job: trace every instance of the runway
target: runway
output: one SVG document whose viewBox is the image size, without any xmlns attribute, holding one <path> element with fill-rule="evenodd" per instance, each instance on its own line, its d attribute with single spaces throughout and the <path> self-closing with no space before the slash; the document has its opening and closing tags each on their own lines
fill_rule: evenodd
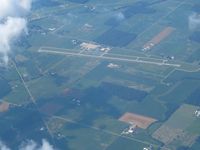
<svg viewBox="0 0 200 150">
<path fill-rule="evenodd" d="M 167 62 L 163 60 L 163 62 L 157 62 L 146 60 L 141 60 L 140 57 L 135 58 L 137 59 L 126 58 L 114 57 L 102 55 L 98 56 L 99 55 L 94 55 L 81 53 L 71 52 L 65 52 L 53 50 L 41 49 L 39 49 L 38 52 L 41 53 L 57 54 L 62 55 L 68 55 L 76 57 L 83 57 L 92 58 L 108 60 L 121 61 L 128 62 L 139 63 L 155 65 L 163 66 L 180 67 L 182 66 L 179 64 L 167 63 Z"/>
</svg>

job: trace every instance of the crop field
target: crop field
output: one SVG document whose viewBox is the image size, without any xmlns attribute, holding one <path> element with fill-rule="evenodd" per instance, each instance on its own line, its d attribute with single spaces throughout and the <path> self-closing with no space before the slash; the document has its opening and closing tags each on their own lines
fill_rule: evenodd
<svg viewBox="0 0 200 150">
<path fill-rule="evenodd" d="M 197 124 L 195 125 L 199 126 L 198 119 L 195 115 L 195 111 L 198 110 L 198 107 L 190 105 L 185 105 L 187 104 L 183 105 L 163 124 L 153 135 L 154 137 L 155 138 L 161 141 L 173 149 L 181 144 L 185 146 L 192 146 L 197 138 L 199 133 L 198 132 L 190 132 L 188 129 L 192 127 L 192 125 Z M 195 127 L 192 129 L 195 130 Z"/>
<path fill-rule="evenodd" d="M 149 41 L 143 46 L 143 48 L 150 47 L 150 48 L 154 46 L 155 45 L 159 44 L 159 43 L 170 35 L 175 29 L 171 27 L 166 27 L 166 28 L 162 30 L 164 31 L 162 31 Z"/>
<path fill-rule="evenodd" d="M 155 119 L 144 116 L 139 115 L 137 114 L 129 113 L 125 113 L 124 115 L 119 118 L 119 120 L 127 123 L 136 125 L 137 127 L 145 129 L 149 127 L 148 126 L 152 124 L 152 123 L 156 121 Z"/>
<path fill-rule="evenodd" d="M 199 109 L 200 105 L 199 99 L 200 95 L 200 54 L 199 29 L 191 30 L 188 26 L 189 17 L 194 13 L 200 13 L 200 4 L 199 0 L 92 0 L 44 0 L 33 3 L 32 11 L 28 17 L 28 35 L 21 36 L 21 41 L 17 41 L 13 47 L 16 51 L 11 56 L 11 60 L 6 68 L 0 65 L 0 118 L 0 139 L 14 149 L 23 141 L 30 139 L 39 142 L 45 138 L 58 149 L 71 150 L 142 150 L 149 147 L 155 150 L 178 150 L 183 147 L 194 150 L 200 150 L 200 122 L 199 118 L 194 116 L 194 112 Z M 135 123 L 139 128 L 132 134 L 123 135 L 123 131 L 129 128 L 131 122 Z M 142 50 L 148 46 L 152 47 L 147 51 Z"/>
<path fill-rule="evenodd" d="M 5 102 L 4 102 L 0 104 L 0 112 L 4 112 L 8 111 L 9 107 L 9 103 Z"/>
</svg>

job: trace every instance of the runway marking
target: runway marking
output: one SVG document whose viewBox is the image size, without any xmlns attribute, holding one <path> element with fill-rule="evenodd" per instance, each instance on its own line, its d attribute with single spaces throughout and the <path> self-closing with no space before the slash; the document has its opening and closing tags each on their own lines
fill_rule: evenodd
<svg viewBox="0 0 200 150">
<path fill-rule="evenodd" d="M 104 56 L 100 55 L 102 56 L 87 54 L 80 53 L 68 52 L 64 52 L 52 50 L 40 49 L 37 51 L 40 53 L 47 53 L 54 54 L 67 55 L 79 57 L 95 58 L 98 59 L 113 60 L 119 61 L 132 62 L 138 63 L 149 64 L 153 65 L 166 66 L 177 67 L 181 67 L 181 65 L 179 64 L 175 64 L 163 62 L 156 62 L 144 60 L 140 60 L 140 57 L 138 57 L 135 59 L 126 58 L 114 57 L 108 56 Z"/>
</svg>

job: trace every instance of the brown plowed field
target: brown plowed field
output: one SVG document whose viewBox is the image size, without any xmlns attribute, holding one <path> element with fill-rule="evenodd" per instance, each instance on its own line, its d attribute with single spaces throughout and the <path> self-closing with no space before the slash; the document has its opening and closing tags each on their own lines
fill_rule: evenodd
<svg viewBox="0 0 200 150">
<path fill-rule="evenodd" d="M 8 110 L 9 108 L 9 103 L 5 102 L 2 102 L 0 105 L 0 112 L 4 112 Z"/>
<path fill-rule="evenodd" d="M 167 27 L 163 30 L 149 41 L 142 47 L 144 48 L 148 46 L 150 46 L 151 43 L 155 45 L 159 44 L 159 43 L 171 34 L 175 29 L 176 28 L 171 27 Z"/>
<path fill-rule="evenodd" d="M 140 115 L 127 112 L 128 113 L 126 113 L 118 119 L 120 120 L 120 121 L 128 123 L 132 123 L 136 125 L 137 125 L 137 127 L 145 129 L 154 122 L 157 121 L 156 119 Z"/>
</svg>

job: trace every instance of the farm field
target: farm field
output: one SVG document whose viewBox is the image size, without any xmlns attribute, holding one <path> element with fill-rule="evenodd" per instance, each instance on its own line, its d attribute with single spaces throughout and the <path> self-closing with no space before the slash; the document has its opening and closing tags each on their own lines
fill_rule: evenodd
<svg viewBox="0 0 200 150">
<path fill-rule="evenodd" d="M 200 125 L 198 121 L 198 117 L 195 115 L 195 111 L 199 110 L 198 109 L 198 107 L 184 104 L 177 110 L 172 115 L 155 133 L 154 131 L 153 137 L 161 141 L 167 145 L 170 149 L 174 149 L 177 147 L 185 146 L 186 147 L 191 147 L 195 142 L 198 137 L 199 131 L 198 133 L 198 129 L 193 126 L 194 124 L 198 126 Z"/>
<path fill-rule="evenodd" d="M 13 53 L 10 54 L 10 60 L 6 68 L 0 61 L 0 140 L 13 150 L 18 150 L 19 146 L 28 140 L 32 140 L 39 144 L 45 138 L 55 149 L 62 150 L 192 150 L 200 150 L 200 144 L 200 96 L 200 23 L 191 26 L 191 17 L 195 16 L 196 22 L 200 22 L 200 1 L 196 0 L 80 0 L 42 0 L 33 3 L 31 12 L 27 15 L 28 27 L 28 34 L 23 36 L 12 45 Z"/>
</svg>

